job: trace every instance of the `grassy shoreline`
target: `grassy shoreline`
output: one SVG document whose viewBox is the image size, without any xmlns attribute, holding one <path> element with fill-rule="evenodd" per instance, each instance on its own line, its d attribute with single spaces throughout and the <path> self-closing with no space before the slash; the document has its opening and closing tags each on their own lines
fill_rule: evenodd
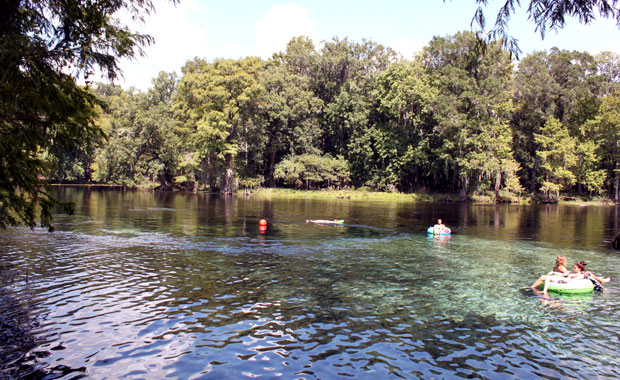
<svg viewBox="0 0 620 380">
<path fill-rule="evenodd" d="M 419 194 L 391 193 L 383 192 L 375 192 L 359 190 L 300 190 L 273 188 L 261 188 L 250 193 L 250 196 L 266 198 L 274 197 L 283 198 L 299 198 L 322 199 L 338 199 L 361 200 L 414 202 L 431 202 L 438 201 L 439 195 Z M 447 198 L 447 195 L 442 195 L 443 198 Z"/>
<path fill-rule="evenodd" d="M 403 202 L 464 202 L 459 199 L 459 194 L 441 193 L 399 193 L 377 192 L 361 190 L 299 190 L 275 188 L 261 188 L 248 193 L 239 192 L 240 195 L 262 198 L 294 198 L 317 199 L 340 199 L 357 200 L 380 201 Z M 608 198 L 602 197 L 583 198 L 576 196 L 567 196 L 562 196 L 556 204 L 579 206 L 616 206 L 614 202 Z M 503 202 L 518 205 L 524 205 L 541 203 L 540 201 L 530 196 L 524 196 L 519 199 L 515 199 L 510 202 Z M 493 204 L 493 198 L 489 196 L 473 196 L 466 202 L 477 204 Z"/>
<path fill-rule="evenodd" d="M 460 202 L 458 194 L 438 193 L 401 193 L 379 192 L 363 190 L 299 190 L 275 188 L 261 188 L 248 193 L 241 192 L 238 194 L 260 198 L 294 198 L 317 199 L 343 199 L 352 200 L 375 201 L 406 202 Z M 485 200 L 474 200 L 473 203 L 493 203 Z"/>
<path fill-rule="evenodd" d="M 338 190 L 298 190 L 282 188 L 260 188 L 252 190 L 239 190 L 235 195 L 262 198 L 277 198 L 332 199 L 339 199 L 373 201 L 406 202 L 462 202 L 458 193 L 396 193 L 362 190 L 358 189 Z M 556 204 L 579 206 L 616 206 L 612 199 L 600 196 L 586 198 L 573 195 L 563 195 Z M 108 184 L 67 184 L 49 183 L 53 186 L 103 187 L 116 188 L 122 188 L 128 190 L 153 191 L 156 186 L 131 186 Z M 528 195 L 502 203 L 519 204 L 524 205 L 542 203 L 534 197 Z M 477 204 L 493 204 L 493 197 L 483 195 L 481 196 L 473 196 L 466 202 Z M 161 190 L 166 191 L 185 192 L 189 190 Z M 209 191 L 199 191 L 199 193 L 209 193 Z"/>
</svg>

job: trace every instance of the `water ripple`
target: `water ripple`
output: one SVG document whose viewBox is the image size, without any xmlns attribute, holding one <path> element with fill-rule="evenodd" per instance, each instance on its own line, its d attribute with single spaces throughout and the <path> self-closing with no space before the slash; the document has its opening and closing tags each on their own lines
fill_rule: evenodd
<svg viewBox="0 0 620 380">
<path fill-rule="evenodd" d="M 0 253 L 3 272 L 12 276 L 1 293 L 7 301 L 0 309 L 0 314 L 20 335 L 22 357 L 2 350 L 5 372 L 23 368 L 46 368 L 58 374 L 57 363 L 90 378 L 237 378 L 270 377 L 315 379 L 332 378 L 425 378 L 473 377 L 494 379 L 513 378 L 567 378 L 579 371 L 579 377 L 618 378 L 617 296 L 619 290 L 611 283 L 603 293 L 574 298 L 543 299 L 517 289 L 532 278 L 527 268 L 518 270 L 513 263 L 534 251 L 552 258 L 555 251 L 526 242 L 499 242 L 460 236 L 441 243 L 419 236 L 379 229 L 367 237 L 334 235 L 332 239 L 261 239 L 251 236 L 236 238 L 218 238 L 135 231 L 117 231 L 97 227 L 96 233 L 62 231 L 50 235 L 38 230 L 8 229 L 2 239 L 7 243 Z M 620 262 L 610 261 L 609 270 L 618 270 Z"/>
</svg>

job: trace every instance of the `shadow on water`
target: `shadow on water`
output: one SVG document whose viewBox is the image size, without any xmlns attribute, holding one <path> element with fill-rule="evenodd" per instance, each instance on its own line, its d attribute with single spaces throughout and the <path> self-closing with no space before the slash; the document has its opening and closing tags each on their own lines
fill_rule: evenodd
<svg viewBox="0 0 620 380">
<path fill-rule="evenodd" d="M 40 315 L 21 300 L 14 297 L 10 289 L 18 282 L 28 282 L 28 274 L 23 274 L 13 266 L 0 265 L 0 379 L 49 379 L 70 376 L 65 378 L 77 379 L 85 377 L 86 367 L 74 368 L 62 364 L 54 366 L 48 365 L 44 360 L 53 354 L 49 351 L 37 349 L 47 340 L 38 334 L 41 330 Z M 52 350 L 62 349 L 58 346 L 50 349 Z"/>
</svg>

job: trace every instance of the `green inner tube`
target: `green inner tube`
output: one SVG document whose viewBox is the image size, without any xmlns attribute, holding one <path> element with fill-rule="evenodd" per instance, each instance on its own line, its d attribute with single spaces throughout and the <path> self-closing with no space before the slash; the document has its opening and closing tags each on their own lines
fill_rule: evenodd
<svg viewBox="0 0 620 380">
<path fill-rule="evenodd" d="M 591 280 L 585 279 L 580 280 L 569 280 L 565 283 L 554 282 L 550 282 L 548 290 L 558 293 L 568 293 L 572 294 L 587 293 L 594 291 L 594 285 Z"/>
</svg>

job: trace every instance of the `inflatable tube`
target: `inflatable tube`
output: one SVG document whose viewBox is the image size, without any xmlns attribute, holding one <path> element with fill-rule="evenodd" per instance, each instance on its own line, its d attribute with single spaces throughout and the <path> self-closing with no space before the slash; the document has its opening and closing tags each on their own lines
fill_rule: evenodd
<svg viewBox="0 0 620 380">
<path fill-rule="evenodd" d="M 559 293 L 567 293 L 571 294 L 588 293 L 594 291 L 594 284 L 588 279 L 581 279 L 579 280 L 568 280 L 564 283 L 565 282 L 558 282 L 550 281 L 548 291 Z"/>
<path fill-rule="evenodd" d="M 440 235 L 449 235 L 451 234 L 451 230 L 449 228 L 445 227 L 444 227 L 441 232 Z M 433 228 L 432 226 L 428 228 L 427 231 L 428 234 L 434 234 L 434 226 Z"/>
<path fill-rule="evenodd" d="M 594 296 L 594 292 L 580 293 L 563 293 L 551 292 L 551 294 L 557 297 L 561 297 L 563 300 L 578 301 L 582 301 L 593 300 Z"/>
</svg>

